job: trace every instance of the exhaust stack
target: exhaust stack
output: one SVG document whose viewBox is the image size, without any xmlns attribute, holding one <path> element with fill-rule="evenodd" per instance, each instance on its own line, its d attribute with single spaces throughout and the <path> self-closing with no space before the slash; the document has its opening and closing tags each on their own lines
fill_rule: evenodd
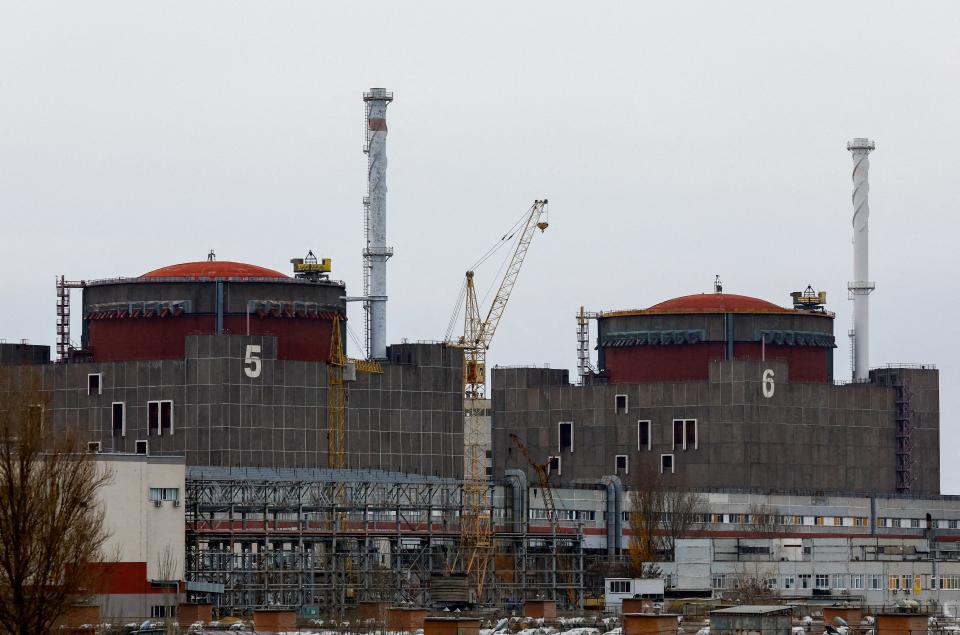
<svg viewBox="0 0 960 635">
<path fill-rule="evenodd" d="M 851 339 L 854 381 L 867 381 L 869 377 L 869 295 L 876 287 L 869 277 L 868 223 L 869 219 L 869 183 L 868 179 L 869 165 L 869 153 L 875 149 L 875 142 L 865 138 L 856 138 L 847 143 L 847 149 L 851 152 L 854 166 L 852 175 L 853 185 L 852 201 L 853 205 L 853 246 L 854 256 L 853 281 L 848 283 L 849 296 L 854 301 L 853 320 L 853 328 L 850 333 Z"/>
<path fill-rule="evenodd" d="M 393 254 L 392 248 L 386 246 L 386 171 L 387 165 L 386 148 L 387 125 L 385 116 L 387 106 L 393 99 L 393 94 L 382 88 L 372 88 L 363 95 L 366 112 L 366 127 L 364 152 L 368 158 L 368 182 L 367 195 L 364 200 L 366 246 L 363 251 L 364 265 L 364 306 L 367 355 L 369 359 L 386 359 L 386 262 Z"/>
</svg>

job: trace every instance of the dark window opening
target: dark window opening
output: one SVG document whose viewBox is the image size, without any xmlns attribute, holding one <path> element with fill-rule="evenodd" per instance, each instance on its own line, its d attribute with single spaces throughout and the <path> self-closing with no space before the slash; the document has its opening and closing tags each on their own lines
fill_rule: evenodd
<svg viewBox="0 0 960 635">
<path fill-rule="evenodd" d="M 172 405 L 174 404 L 170 401 L 164 401 L 160 403 L 160 421 L 161 429 L 166 431 L 168 434 L 172 435 L 174 431 L 173 426 Z"/>
<path fill-rule="evenodd" d="M 573 452 L 573 432 L 572 434 L 573 424 L 570 422 L 564 422 L 559 424 L 559 452 L 568 451 Z"/>
<path fill-rule="evenodd" d="M 102 394 L 101 374 L 97 373 L 98 374 L 88 374 L 88 396 L 94 396 Z"/>
<path fill-rule="evenodd" d="M 548 474 L 557 473 L 559 476 L 561 468 L 560 457 L 555 456 L 551 456 L 548 460 Z"/>
<path fill-rule="evenodd" d="M 135 450 L 136 454 L 141 454 L 145 455 L 148 454 L 148 442 L 145 440 L 137 440 L 135 444 Z"/>
<path fill-rule="evenodd" d="M 88 452 L 93 453 L 99 453 L 101 450 L 101 442 L 88 442 L 87 446 Z"/>
<path fill-rule="evenodd" d="M 628 474 L 628 461 L 627 456 L 623 455 L 617 455 L 615 458 L 615 471 L 618 475 L 619 473 Z"/>
<path fill-rule="evenodd" d="M 113 435 L 125 436 L 125 404 L 122 402 L 116 402 L 112 404 L 112 427 Z"/>
<path fill-rule="evenodd" d="M 683 447 L 684 437 L 684 424 L 682 420 L 674 420 L 673 425 L 673 450 L 679 447 Z"/>
<path fill-rule="evenodd" d="M 487 466 L 485 469 L 486 475 L 489 476 L 487 477 L 492 476 L 493 469 L 491 466 Z"/>
<path fill-rule="evenodd" d="M 697 449 L 697 424 L 695 420 L 685 420 L 685 440 L 684 449 Z"/>
<path fill-rule="evenodd" d="M 159 402 L 151 401 L 148 404 L 148 429 L 147 431 L 148 435 L 153 434 L 161 435 L 159 415 Z"/>
<path fill-rule="evenodd" d="M 674 458 L 672 454 L 661 455 L 661 473 L 674 473 Z"/>
<path fill-rule="evenodd" d="M 651 446 L 650 429 L 650 421 L 638 421 L 638 450 L 648 449 L 649 450 Z"/>
<path fill-rule="evenodd" d="M 488 449 L 488 450 L 485 451 L 485 457 L 488 458 L 492 458 L 492 451 Z"/>
<path fill-rule="evenodd" d="M 628 409 L 628 404 L 627 395 L 615 395 L 615 413 L 626 413 Z"/>
</svg>

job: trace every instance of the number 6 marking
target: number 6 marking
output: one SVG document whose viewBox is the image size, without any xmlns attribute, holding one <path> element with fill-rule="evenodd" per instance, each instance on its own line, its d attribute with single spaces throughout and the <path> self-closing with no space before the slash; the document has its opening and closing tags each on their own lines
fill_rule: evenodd
<svg viewBox="0 0 960 635">
<path fill-rule="evenodd" d="M 256 378 L 260 376 L 262 368 L 262 362 L 259 356 L 261 352 L 261 345 L 247 344 L 244 362 L 244 371 L 248 378 Z"/>
<path fill-rule="evenodd" d="M 769 399 L 773 396 L 775 391 L 774 372 L 772 369 L 765 369 L 762 374 L 762 392 L 764 397 Z"/>
</svg>

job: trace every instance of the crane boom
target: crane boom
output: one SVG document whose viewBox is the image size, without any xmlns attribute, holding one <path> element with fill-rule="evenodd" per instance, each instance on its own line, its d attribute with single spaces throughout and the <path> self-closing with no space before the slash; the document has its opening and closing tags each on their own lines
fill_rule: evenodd
<svg viewBox="0 0 960 635">
<path fill-rule="evenodd" d="M 480 331 L 476 339 L 477 344 L 489 348 L 520 271 L 534 234 L 534 230 L 539 228 L 542 232 L 546 229 L 548 224 L 544 219 L 547 209 L 548 199 L 536 200 L 531 208 L 521 235 L 518 240 L 516 248 L 486 317 L 480 326 Z"/>
<path fill-rule="evenodd" d="M 545 231 L 549 224 L 547 220 L 547 199 L 535 201 L 526 215 L 522 230 L 497 292 L 484 319 L 479 321 L 479 311 L 474 284 L 474 272 L 469 270 L 466 274 L 466 302 L 464 335 L 460 342 L 465 354 L 464 371 L 464 396 L 469 399 L 483 399 L 485 395 L 486 375 L 485 356 L 507 305 L 536 230 Z"/>
<path fill-rule="evenodd" d="M 549 460 L 545 463 L 539 463 L 532 458 L 527 447 L 516 434 L 510 433 L 510 438 L 519 449 L 530 466 L 534 469 L 541 492 L 546 514 L 551 523 L 555 564 L 555 569 L 560 575 L 565 588 L 568 601 L 571 606 L 577 607 L 576 595 L 574 591 L 569 559 L 566 554 L 561 552 L 557 541 L 560 532 L 559 517 L 557 513 L 553 491 L 549 481 L 549 474 L 547 470 L 549 466 Z"/>
</svg>

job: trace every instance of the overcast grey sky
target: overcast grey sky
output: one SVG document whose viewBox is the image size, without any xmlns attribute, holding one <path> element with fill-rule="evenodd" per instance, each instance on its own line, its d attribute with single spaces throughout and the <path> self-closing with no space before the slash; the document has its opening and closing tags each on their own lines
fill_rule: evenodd
<svg viewBox="0 0 960 635">
<path fill-rule="evenodd" d="M 442 338 L 465 269 L 537 198 L 550 198 L 551 227 L 535 240 L 490 354 L 491 364 L 547 363 L 575 371 L 575 312 L 582 303 L 590 310 L 643 307 L 674 296 L 709 290 L 715 273 L 721 274 L 726 290 L 788 304 L 788 293 L 810 284 L 827 291 L 837 322 L 836 375 L 847 375 L 850 314 L 845 285 L 852 275 L 849 137 L 868 136 L 877 141 L 871 172 L 872 363 L 933 362 L 941 369 L 943 489 L 960 494 L 960 461 L 956 461 L 960 339 L 956 329 L 960 161 L 952 148 L 960 132 L 960 4 L 924 2 L 403 3 L 387 2 L 0 2 L 0 281 L 3 291 L 0 337 L 54 344 L 54 275 L 82 278 L 138 275 L 164 264 L 203 259 L 211 247 L 222 258 L 288 270 L 288 260 L 309 250 L 333 258 L 335 275 L 360 294 L 364 176 L 362 91 L 374 85 L 394 90 L 397 99 L 389 108 L 388 241 L 397 251 L 389 266 L 388 340 Z M 478 271 L 478 288 L 486 290 L 494 271 Z M 361 314 L 352 307 L 353 331 L 362 332 Z"/>
</svg>

